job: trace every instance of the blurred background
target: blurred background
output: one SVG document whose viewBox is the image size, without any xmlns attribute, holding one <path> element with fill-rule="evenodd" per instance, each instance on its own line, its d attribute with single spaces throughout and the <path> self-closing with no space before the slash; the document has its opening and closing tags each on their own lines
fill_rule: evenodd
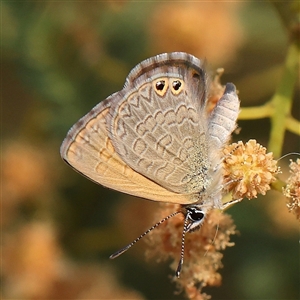
<svg viewBox="0 0 300 300">
<path fill-rule="evenodd" d="M 281 76 L 290 36 L 275 6 L 267 1 L 150 2 L 112 1 L 96 2 L 82 1 L 40 2 L 36 1 L 12 2 L 2 1 L 1 6 L 2 22 L 2 105 L 2 207 L 2 256 L 1 291 L 3 299 L 184 299 L 182 294 L 174 295 L 175 285 L 170 282 L 171 273 L 167 263 L 147 262 L 144 257 L 145 245 L 142 241 L 117 260 L 111 261 L 107 257 L 153 225 L 158 204 L 121 194 L 96 185 L 75 172 L 60 159 L 59 148 L 70 127 L 100 101 L 122 88 L 128 72 L 144 59 L 163 52 L 184 51 L 208 60 L 208 68 L 212 73 L 219 67 L 226 68 L 221 82 L 234 82 L 238 89 L 242 107 L 262 105 L 272 97 Z M 222 286 L 203 290 L 216 299 L 299 299 L 299 224 L 294 215 L 288 213 L 283 196 L 277 192 L 269 191 L 267 195 L 251 201 L 245 200 L 228 211 L 235 221 L 239 234 L 233 237 L 234 247 L 226 249 L 223 260 L 224 268 L 220 270 L 223 278 Z M 255 139 L 266 147 L 268 143 L 270 124 L 269 119 L 256 119 L 249 121 L 239 121 L 241 132 L 233 137 L 233 141 Z M 287 132 L 283 152 L 299 152 L 299 137 Z M 293 114 L 299 121 L 299 84 L 295 92 Z M 287 179 L 289 158 L 279 161 L 283 172 L 279 177 Z M 286 1 L 282 5 L 291 5 L 293 1 Z"/>
</svg>

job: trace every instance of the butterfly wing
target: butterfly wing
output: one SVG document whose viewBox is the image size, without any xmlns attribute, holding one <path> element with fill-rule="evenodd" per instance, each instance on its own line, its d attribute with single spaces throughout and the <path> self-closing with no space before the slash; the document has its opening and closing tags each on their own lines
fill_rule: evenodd
<svg viewBox="0 0 300 300">
<path fill-rule="evenodd" d="M 124 96 L 120 99 L 113 99 L 110 116 L 108 114 L 109 135 L 118 154 L 131 168 L 165 188 L 176 193 L 185 194 L 195 194 L 206 188 L 209 183 L 207 176 L 207 171 L 211 166 L 208 158 L 207 125 L 207 117 L 205 111 L 206 89 L 206 76 L 202 66 L 202 62 L 194 57 L 185 53 L 172 53 L 157 56 L 143 62 L 129 74 L 124 90 Z"/>
<path fill-rule="evenodd" d="M 206 77 L 202 62 L 193 56 L 185 53 L 176 52 L 156 56 L 142 62 L 132 70 L 126 80 L 124 88 L 100 103 L 72 127 L 61 147 L 61 154 L 64 160 L 76 170 L 92 180 L 105 186 L 122 192 L 156 201 L 184 204 L 195 203 L 204 196 L 220 185 L 221 179 L 220 165 L 221 166 L 220 150 L 229 137 L 235 126 L 236 119 L 238 114 L 239 102 L 233 85 L 228 89 L 209 118 L 205 111 L 206 99 Z M 233 101 L 234 105 L 229 104 Z"/>
<path fill-rule="evenodd" d="M 99 104 L 91 111 L 74 125 L 69 132 L 61 147 L 61 155 L 65 161 L 80 173 L 95 182 L 112 189 L 136 196 L 156 201 L 185 204 L 189 204 L 191 200 L 188 197 L 171 192 L 167 190 L 130 168 L 120 157 L 116 152 L 114 147 L 108 135 L 106 120 L 110 111 L 111 97 L 118 97 L 118 92 Z"/>
</svg>

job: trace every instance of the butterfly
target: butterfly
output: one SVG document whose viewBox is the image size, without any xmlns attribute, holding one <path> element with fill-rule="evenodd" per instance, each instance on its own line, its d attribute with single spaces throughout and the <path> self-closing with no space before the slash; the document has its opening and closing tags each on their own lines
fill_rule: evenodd
<svg viewBox="0 0 300 300">
<path fill-rule="evenodd" d="M 168 203 L 180 204 L 182 209 L 168 216 L 153 226 L 134 241 L 111 256 L 115 258 L 123 253 L 142 237 L 163 222 L 179 213 L 184 215 L 182 242 L 184 244 L 184 235 L 199 228 L 209 210 L 215 208 L 223 209 L 222 196 L 222 149 L 229 140 L 236 125 L 240 105 L 235 86 L 227 82 L 224 93 L 211 113 L 207 113 L 208 93 L 208 76 L 205 70 L 204 61 L 184 52 L 173 52 L 158 55 L 142 61 L 129 73 L 122 90 L 111 95 L 97 105 L 71 128 L 61 146 L 61 157 L 75 170 L 96 183 L 121 192 L 150 200 Z M 182 244 L 182 251 L 176 274 L 179 276 L 183 260 L 184 248 Z"/>
</svg>

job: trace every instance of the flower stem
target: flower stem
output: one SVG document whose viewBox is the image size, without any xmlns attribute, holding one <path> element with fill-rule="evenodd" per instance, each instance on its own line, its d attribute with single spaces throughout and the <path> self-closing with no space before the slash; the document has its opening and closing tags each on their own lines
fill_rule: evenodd
<svg viewBox="0 0 300 300">
<path fill-rule="evenodd" d="M 294 89 L 298 77 L 299 65 L 299 49 L 296 44 L 292 43 L 289 47 L 286 59 L 283 73 L 281 81 L 278 86 L 276 91 L 270 102 L 273 108 L 273 113 L 271 116 L 271 130 L 269 144 L 268 149 L 273 152 L 275 157 L 280 157 L 284 140 L 284 135 L 287 125 L 287 120 L 290 118 Z"/>
</svg>

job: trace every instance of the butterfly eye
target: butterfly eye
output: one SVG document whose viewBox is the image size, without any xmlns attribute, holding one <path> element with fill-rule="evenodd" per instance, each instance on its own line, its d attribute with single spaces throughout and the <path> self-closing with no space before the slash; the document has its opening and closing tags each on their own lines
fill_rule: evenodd
<svg viewBox="0 0 300 300">
<path fill-rule="evenodd" d="M 191 232 L 199 228 L 203 221 L 205 216 L 205 212 L 196 206 L 192 206 L 187 208 L 187 213 L 186 217 L 189 222 L 189 223 L 186 228 L 187 232 Z"/>
<path fill-rule="evenodd" d="M 163 80 L 159 80 L 161 81 L 156 82 L 156 88 L 158 91 L 162 91 L 164 89 L 165 85 L 165 81 Z"/>
<path fill-rule="evenodd" d="M 200 221 L 204 218 L 204 214 L 203 212 L 199 210 L 200 211 L 193 211 L 190 215 L 190 219 L 195 222 L 199 222 Z"/>
<path fill-rule="evenodd" d="M 172 85 L 174 90 L 177 91 L 179 90 L 182 84 L 181 83 L 179 80 L 174 80 L 176 81 L 173 81 Z"/>
</svg>

